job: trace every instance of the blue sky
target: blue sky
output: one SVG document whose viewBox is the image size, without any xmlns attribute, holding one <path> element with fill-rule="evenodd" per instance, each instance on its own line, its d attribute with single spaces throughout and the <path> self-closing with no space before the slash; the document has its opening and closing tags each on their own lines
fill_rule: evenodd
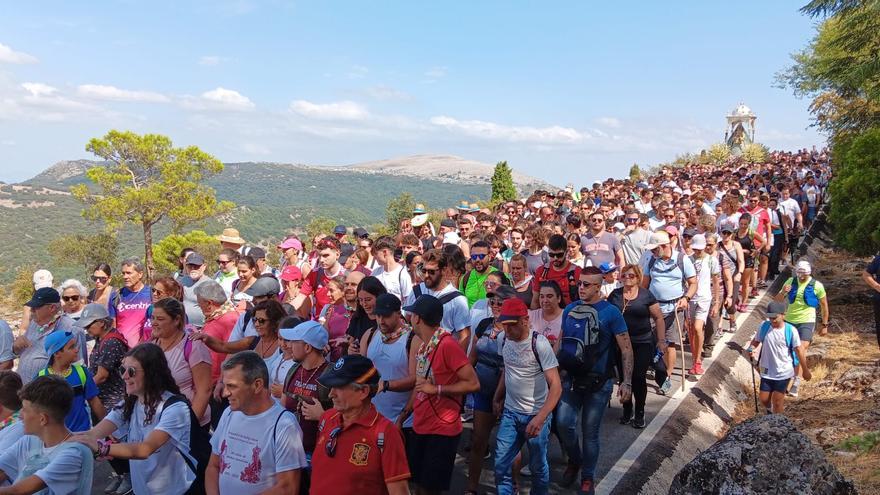
<svg viewBox="0 0 880 495">
<path fill-rule="evenodd" d="M 757 114 L 757 140 L 773 148 L 791 149 L 825 142 L 809 125 L 807 103 L 774 86 L 773 75 L 790 63 L 789 53 L 801 49 L 814 34 L 813 21 L 797 12 L 803 1 L 671 2 L 312 2 L 206 0 L 189 2 L 5 2 L 0 20 L 0 181 L 25 180 L 57 161 L 91 157 L 83 150 L 88 140 L 113 128 L 167 134 L 179 145 L 195 144 L 225 161 L 261 161 L 337 165 L 423 153 L 453 154 L 489 163 L 506 159 L 515 169 L 560 184 L 624 175 L 632 163 L 647 165 L 669 160 L 684 151 L 698 151 L 723 138 L 726 114 L 742 100 Z"/>
</svg>

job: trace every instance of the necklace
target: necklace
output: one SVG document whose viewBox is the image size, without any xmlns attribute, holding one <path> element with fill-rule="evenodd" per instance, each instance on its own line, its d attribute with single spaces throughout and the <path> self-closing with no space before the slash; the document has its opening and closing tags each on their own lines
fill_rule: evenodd
<svg viewBox="0 0 880 495">
<path fill-rule="evenodd" d="M 400 337 L 409 330 L 409 326 L 403 325 L 392 333 L 388 334 L 382 333 L 380 330 L 380 334 L 383 344 L 387 344 L 390 342 L 394 341 Z"/>
<path fill-rule="evenodd" d="M 443 328 L 438 328 L 434 333 L 427 343 L 424 343 L 420 345 L 417 355 L 418 369 L 423 370 L 427 369 L 428 365 L 428 358 L 436 348 L 441 338 L 446 332 Z"/>
<path fill-rule="evenodd" d="M 630 302 L 638 298 L 638 290 L 636 287 L 636 291 L 635 296 L 631 297 L 632 298 L 627 298 L 627 290 L 626 288 L 622 291 L 623 307 L 621 313 L 625 313 L 628 306 Z"/>
<path fill-rule="evenodd" d="M 167 353 L 173 348 L 182 340 L 185 335 L 186 334 L 182 333 L 177 338 L 173 340 L 172 344 L 167 346 L 167 347 L 162 345 L 161 340 L 162 339 L 157 338 L 156 341 L 160 346 L 165 354 L 166 353 Z"/>
<path fill-rule="evenodd" d="M 277 342 L 277 338 L 272 339 L 270 347 L 266 345 L 266 340 L 261 338 L 260 341 L 259 345 L 261 348 L 260 356 L 262 357 L 266 357 L 266 353 L 268 347 L 270 350 L 273 346 L 274 347 Z M 274 352 L 275 351 L 271 351 L 270 354 Z"/>
<path fill-rule="evenodd" d="M 52 374 L 58 376 L 65 378 L 66 378 L 71 374 L 72 370 L 72 366 L 70 366 L 65 372 L 61 373 L 59 373 L 52 367 L 49 368 Z"/>
<path fill-rule="evenodd" d="M 19 417 L 20 411 L 14 411 L 11 415 L 0 422 L 0 430 L 2 430 L 18 421 Z"/>
</svg>

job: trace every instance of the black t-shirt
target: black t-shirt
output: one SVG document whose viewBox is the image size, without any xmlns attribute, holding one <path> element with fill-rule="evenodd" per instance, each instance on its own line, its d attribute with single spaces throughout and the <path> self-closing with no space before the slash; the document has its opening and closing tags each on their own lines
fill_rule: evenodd
<svg viewBox="0 0 880 495">
<path fill-rule="evenodd" d="M 377 328 L 377 324 L 376 320 L 371 320 L 369 317 L 356 314 L 351 318 L 346 334 L 351 336 L 359 341 L 367 331 Z"/>
<path fill-rule="evenodd" d="M 631 339 L 633 343 L 651 343 L 653 338 L 652 332 L 650 306 L 659 302 L 650 291 L 640 287 L 636 298 L 630 301 L 626 301 L 626 306 L 624 309 L 624 303 L 623 288 L 616 288 L 608 297 L 608 302 L 616 306 L 623 314 Z"/>
</svg>

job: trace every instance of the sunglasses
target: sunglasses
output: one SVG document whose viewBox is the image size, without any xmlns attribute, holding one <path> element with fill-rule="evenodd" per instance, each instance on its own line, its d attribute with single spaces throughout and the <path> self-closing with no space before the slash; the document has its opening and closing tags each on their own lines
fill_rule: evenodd
<svg viewBox="0 0 880 495">
<path fill-rule="evenodd" d="M 469 258 L 473 261 L 479 261 L 484 259 L 485 257 L 486 259 L 487 254 L 472 254 Z"/>
<path fill-rule="evenodd" d="M 164 295 L 165 293 L 166 292 L 160 289 L 154 288 L 150 291 L 155 295 Z"/>
<path fill-rule="evenodd" d="M 591 286 L 599 286 L 602 284 L 596 283 L 591 283 L 582 281 L 578 281 L 577 286 L 580 288 L 587 288 Z"/>
<path fill-rule="evenodd" d="M 600 218 L 596 217 L 598 218 L 591 218 L 590 221 L 593 222 L 604 222 L 604 218 Z"/>
<path fill-rule="evenodd" d="M 627 273 L 622 275 L 622 277 L 625 279 L 633 279 L 637 278 L 636 274 L 632 273 Z"/>
<path fill-rule="evenodd" d="M 420 266 L 420 270 L 426 275 L 432 276 L 440 272 L 440 269 L 431 269 L 425 268 L 422 266 Z"/>
<path fill-rule="evenodd" d="M 219 265 L 224 265 L 234 262 L 231 260 L 223 260 L 217 259 L 216 262 Z"/>
<path fill-rule="evenodd" d="M 65 302 L 75 301 L 79 301 L 80 300 L 80 296 L 79 295 L 75 295 L 73 296 L 62 296 L 62 300 Z"/>
<path fill-rule="evenodd" d="M 106 283 L 109 279 L 109 277 L 103 276 L 94 276 L 94 275 L 90 277 L 93 282 L 97 282 Z"/>
<path fill-rule="evenodd" d="M 626 222 L 632 224 L 633 224 L 637 223 L 639 219 L 637 218 L 626 218 Z"/>
<path fill-rule="evenodd" d="M 548 253 L 549 257 L 553 258 L 557 258 L 559 259 L 564 258 L 565 254 L 565 251 L 559 252 L 548 251 Z"/>
<path fill-rule="evenodd" d="M 268 318 L 253 318 L 254 323 L 262 325 L 270 321 Z"/>
<path fill-rule="evenodd" d="M 337 438 L 339 434 L 342 430 L 342 426 L 337 426 L 329 433 L 329 437 L 327 442 L 325 446 L 325 451 L 327 456 L 333 458 L 335 454 L 337 443 Z"/>
<path fill-rule="evenodd" d="M 129 378 L 134 378 L 136 375 L 138 370 L 136 368 L 129 366 L 130 367 L 121 366 L 118 370 L 120 377 L 124 378 L 128 377 Z"/>
<path fill-rule="evenodd" d="M 503 305 L 503 301 L 504 300 L 499 297 L 492 297 L 488 299 L 488 304 L 492 306 L 501 306 Z"/>
</svg>

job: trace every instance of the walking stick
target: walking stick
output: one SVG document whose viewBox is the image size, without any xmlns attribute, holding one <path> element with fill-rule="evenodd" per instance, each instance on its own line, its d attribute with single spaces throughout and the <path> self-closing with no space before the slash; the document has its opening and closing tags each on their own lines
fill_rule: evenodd
<svg viewBox="0 0 880 495">
<path fill-rule="evenodd" d="M 753 359 L 750 352 L 749 358 L 753 384 L 753 393 L 754 399 L 755 409 L 756 415 L 759 412 L 757 390 L 755 372 L 755 368 Z"/>
<path fill-rule="evenodd" d="M 679 317 L 679 312 L 676 308 L 675 315 L 675 321 L 681 346 L 682 355 L 680 360 L 681 364 L 681 390 L 684 391 L 685 389 L 685 367 L 684 346 L 683 333 L 682 335 L 681 323 Z"/>
</svg>

